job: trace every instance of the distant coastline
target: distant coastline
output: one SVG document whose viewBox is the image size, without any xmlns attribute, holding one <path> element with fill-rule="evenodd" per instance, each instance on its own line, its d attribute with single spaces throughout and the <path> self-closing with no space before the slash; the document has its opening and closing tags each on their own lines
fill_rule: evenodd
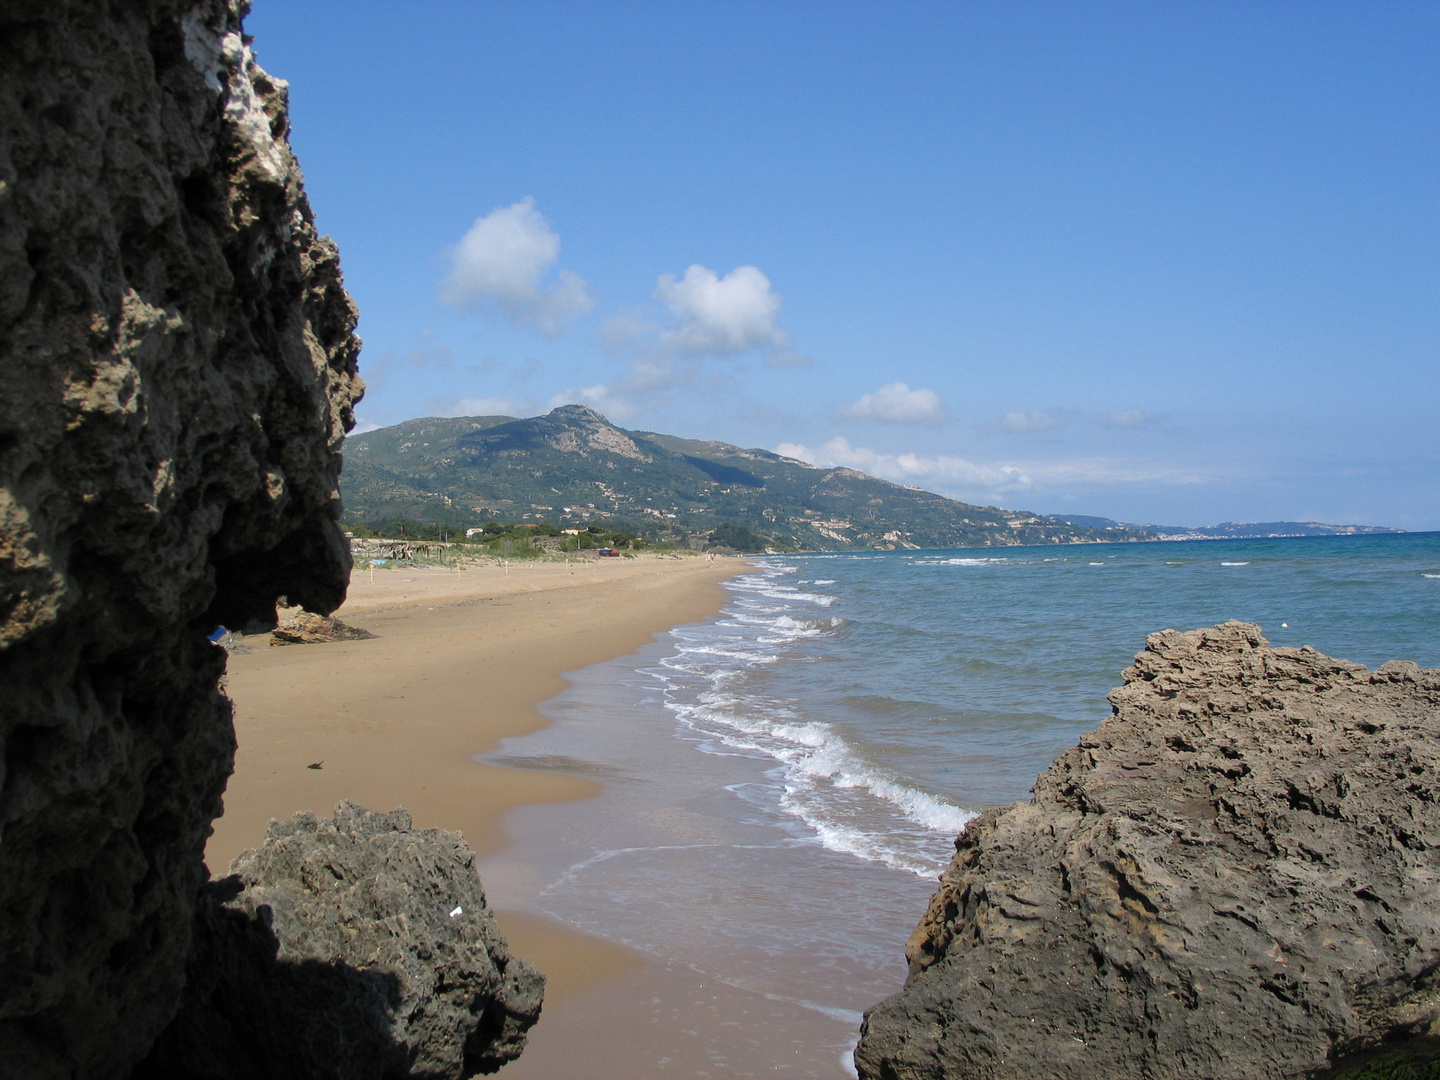
<svg viewBox="0 0 1440 1080">
<path fill-rule="evenodd" d="M 1336 525 L 1310 521 L 1226 522 L 1213 526 L 1192 527 L 1118 522 L 1109 518 L 1082 515 L 1062 516 L 1063 520 L 1077 526 L 1100 529 L 1125 529 L 1150 533 L 1153 539 L 1163 541 L 1323 537 L 1373 535 L 1402 535 L 1405 530 L 1381 526 L 1357 525 Z"/>
</svg>

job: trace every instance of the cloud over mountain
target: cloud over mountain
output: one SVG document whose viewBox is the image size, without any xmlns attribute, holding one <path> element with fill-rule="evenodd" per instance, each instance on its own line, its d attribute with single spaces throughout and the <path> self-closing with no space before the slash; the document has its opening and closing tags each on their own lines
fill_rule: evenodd
<svg viewBox="0 0 1440 1080">
<path fill-rule="evenodd" d="M 734 355 L 757 348 L 783 353 L 789 346 L 789 336 L 776 325 L 781 298 L 772 291 L 769 279 L 756 266 L 739 266 L 723 277 L 699 264 L 692 264 L 678 281 L 671 273 L 660 276 L 655 296 L 670 309 L 676 325 L 660 332 L 660 349 L 675 356 Z"/>
<path fill-rule="evenodd" d="M 497 311 L 515 322 L 551 337 L 559 334 L 568 319 L 590 312 L 594 305 L 585 282 L 571 271 L 561 268 L 552 283 L 543 281 L 558 259 L 561 240 L 535 206 L 533 198 L 527 198 L 477 219 L 450 254 L 452 267 L 440 293 L 443 302 L 465 310 Z"/>
<path fill-rule="evenodd" d="M 1020 492 L 1062 492 L 1080 489 L 1113 489 L 1136 485 L 1162 485 L 1168 487 L 1190 487 L 1212 484 L 1226 475 L 1220 468 L 1194 469 L 1177 463 L 1093 456 L 1045 460 L 978 462 L 950 454 L 889 453 L 851 444 L 845 437 L 835 436 L 816 448 L 796 443 L 781 443 L 774 452 L 821 467 L 845 466 L 895 483 L 922 485 L 952 497 L 994 499 Z"/>
<path fill-rule="evenodd" d="M 1008 465 L 980 464 L 953 455 L 921 456 L 913 453 L 887 454 L 866 447 L 852 446 L 844 436 L 837 436 L 815 449 L 787 442 L 776 448 L 777 453 L 823 467 L 844 466 L 898 483 L 914 484 L 918 481 L 964 485 L 995 492 L 1021 490 L 1030 486 L 1032 480 L 1022 469 Z"/>
</svg>

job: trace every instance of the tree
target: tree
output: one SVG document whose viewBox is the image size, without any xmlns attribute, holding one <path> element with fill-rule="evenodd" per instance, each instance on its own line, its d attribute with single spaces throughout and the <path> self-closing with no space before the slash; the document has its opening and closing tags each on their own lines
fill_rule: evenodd
<svg viewBox="0 0 1440 1080">
<path fill-rule="evenodd" d="M 721 524 L 712 531 L 708 540 L 708 547 L 726 547 L 741 552 L 762 552 L 772 543 L 766 537 L 744 526 L 727 522 Z"/>
</svg>

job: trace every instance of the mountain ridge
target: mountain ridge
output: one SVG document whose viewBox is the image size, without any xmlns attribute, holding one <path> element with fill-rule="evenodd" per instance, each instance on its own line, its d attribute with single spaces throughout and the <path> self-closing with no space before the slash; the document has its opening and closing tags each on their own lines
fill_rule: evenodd
<svg viewBox="0 0 1440 1080">
<path fill-rule="evenodd" d="M 1126 527 L 1097 528 L 1072 524 L 1062 517 L 963 503 L 923 489 L 899 485 L 847 468 L 824 468 L 762 449 L 620 428 L 586 405 L 566 405 L 538 417 L 422 417 L 348 439 L 342 489 L 347 523 L 375 528 L 398 517 L 465 528 L 488 520 L 545 521 L 562 526 L 607 523 L 656 540 L 692 543 L 723 523 L 741 525 L 772 539 L 776 546 L 816 550 L 873 550 L 1148 540 L 1148 533 Z"/>
</svg>

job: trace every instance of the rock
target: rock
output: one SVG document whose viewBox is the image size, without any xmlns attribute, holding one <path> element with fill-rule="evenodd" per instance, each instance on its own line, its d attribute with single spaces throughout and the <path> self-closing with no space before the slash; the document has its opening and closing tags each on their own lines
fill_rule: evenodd
<svg viewBox="0 0 1440 1080">
<path fill-rule="evenodd" d="M 1158 1080 L 1300 1078 L 1359 1059 L 1379 1046 L 1434 1047 L 1440 1004 L 1440 672 L 1393 660 L 1375 671 L 1307 649 L 1271 648 L 1254 625 L 1232 622 L 1209 630 L 1154 633 L 1110 699 L 1115 714 L 1039 776 L 1032 802 L 987 812 L 969 825 L 907 950 L 912 970 L 905 989 L 869 1012 L 855 1059 L 864 1078 L 1061 1078 Z"/>
<path fill-rule="evenodd" d="M 375 635 L 363 629 L 351 626 L 332 616 L 324 616 L 302 611 L 289 618 L 281 620 L 271 634 L 271 645 L 311 644 L 339 641 L 373 639 Z"/>
<path fill-rule="evenodd" d="M 152 1054 L 136 1071 L 135 1080 L 181 1076 L 196 1080 L 277 1080 L 281 1078 L 459 1078 L 493 1071 L 519 1054 L 540 1009 L 545 979 L 533 968 L 512 956 L 486 904 L 471 852 L 458 833 L 415 829 L 403 808 L 384 815 L 347 802 L 327 821 L 306 812 L 271 825 L 263 847 L 243 853 L 231 866 L 232 876 L 210 886 L 210 902 L 201 909 L 185 1005 Z"/>
<path fill-rule="evenodd" d="M 244 634 L 227 630 L 217 638 L 212 636 L 214 643 L 231 655 L 251 653 L 255 650 L 246 641 Z"/>
<path fill-rule="evenodd" d="M 217 688 L 226 654 L 206 639 L 217 626 L 274 625 L 277 595 L 326 614 L 343 600 L 351 560 L 338 520 L 340 448 L 360 393 L 354 308 L 342 286 L 335 245 L 318 235 L 287 140 L 286 84 L 260 70 L 240 31 L 241 2 L 11 0 L 0 7 L 0 522 L 0 1062 L 7 1077 L 123 1077 L 174 1014 L 180 999 L 197 895 L 208 877 L 202 853 L 234 757 L 230 705 Z"/>
</svg>

